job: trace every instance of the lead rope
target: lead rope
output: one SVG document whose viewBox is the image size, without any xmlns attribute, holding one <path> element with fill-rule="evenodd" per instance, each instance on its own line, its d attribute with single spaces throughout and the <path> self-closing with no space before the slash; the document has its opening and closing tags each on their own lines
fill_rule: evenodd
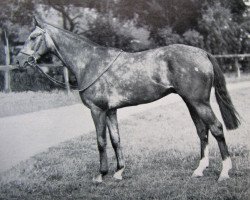
<svg viewBox="0 0 250 200">
<path fill-rule="evenodd" d="M 86 90 L 86 89 L 96 82 L 96 80 L 97 80 L 111 67 L 118 58 L 123 52 L 123 50 L 120 50 L 120 51 L 114 60 L 106 67 L 102 73 L 100 73 L 100 75 L 88 85 L 84 87 L 84 88 L 79 90 L 79 92 Z"/>
<path fill-rule="evenodd" d="M 48 79 L 54 83 L 60 86 L 65 88 L 65 89 L 67 88 L 67 84 L 58 80 L 57 80 L 46 73 L 36 64 L 37 65 L 31 65 L 32 67 L 36 69 Z M 76 89 L 78 89 L 78 86 L 69 84 L 70 87 Z"/>
</svg>

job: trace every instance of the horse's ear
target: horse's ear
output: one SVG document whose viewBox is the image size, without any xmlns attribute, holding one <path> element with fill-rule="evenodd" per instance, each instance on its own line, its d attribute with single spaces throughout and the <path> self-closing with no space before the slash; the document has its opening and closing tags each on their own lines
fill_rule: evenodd
<svg viewBox="0 0 250 200">
<path fill-rule="evenodd" d="M 37 18 L 39 17 L 34 17 L 34 25 L 39 27 L 42 28 L 44 27 L 44 24 L 41 19 Z"/>
</svg>

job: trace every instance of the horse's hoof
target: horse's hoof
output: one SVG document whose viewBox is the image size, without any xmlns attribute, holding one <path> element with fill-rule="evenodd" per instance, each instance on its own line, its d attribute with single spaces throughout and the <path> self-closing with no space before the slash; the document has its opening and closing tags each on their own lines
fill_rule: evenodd
<svg viewBox="0 0 250 200">
<path fill-rule="evenodd" d="M 192 175 L 193 178 L 198 178 L 203 177 L 203 173 L 202 172 L 198 172 L 194 171 Z"/>
<path fill-rule="evenodd" d="M 220 176 L 218 180 L 218 182 L 223 182 L 221 181 L 229 180 L 230 179 L 229 175 L 222 175 L 224 176 Z"/>
<path fill-rule="evenodd" d="M 123 168 L 122 168 L 116 172 L 115 173 L 113 176 L 116 180 L 122 180 L 123 178 L 122 179 L 122 174 L 125 168 L 124 166 Z"/>
<path fill-rule="evenodd" d="M 101 174 L 97 175 L 96 177 L 94 177 L 92 181 L 95 183 L 102 183 L 103 180 L 102 175 L 103 174 Z"/>
<path fill-rule="evenodd" d="M 121 175 L 122 174 L 118 174 L 116 173 L 112 176 L 117 180 L 122 180 L 123 179 Z"/>
</svg>

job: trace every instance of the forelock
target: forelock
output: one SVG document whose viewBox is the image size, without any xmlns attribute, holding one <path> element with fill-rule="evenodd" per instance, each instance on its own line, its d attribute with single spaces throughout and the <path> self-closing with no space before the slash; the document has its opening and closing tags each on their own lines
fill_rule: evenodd
<svg viewBox="0 0 250 200">
<path fill-rule="evenodd" d="M 30 37 L 36 37 L 42 35 L 44 32 L 41 28 L 37 27 L 36 28 L 31 34 Z"/>
</svg>

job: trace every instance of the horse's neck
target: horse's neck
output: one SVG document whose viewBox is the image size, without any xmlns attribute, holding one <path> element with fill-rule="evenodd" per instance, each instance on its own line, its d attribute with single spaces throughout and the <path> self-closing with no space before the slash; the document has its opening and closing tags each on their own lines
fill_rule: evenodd
<svg viewBox="0 0 250 200">
<path fill-rule="evenodd" d="M 54 31 L 48 30 L 50 36 L 55 44 L 56 52 L 54 52 L 63 61 L 67 68 L 68 68 L 76 75 L 80 72 L 78 71 L 84 70 L 86 66 L 91 59 L 91 55 L 93 55 L 93 54 L 97 47 L 96 47 L 83 39 L 72 37 L 71 37 L 69 33 L 64 33 L 64 32 L 60 30 Z"/>
</svg>

